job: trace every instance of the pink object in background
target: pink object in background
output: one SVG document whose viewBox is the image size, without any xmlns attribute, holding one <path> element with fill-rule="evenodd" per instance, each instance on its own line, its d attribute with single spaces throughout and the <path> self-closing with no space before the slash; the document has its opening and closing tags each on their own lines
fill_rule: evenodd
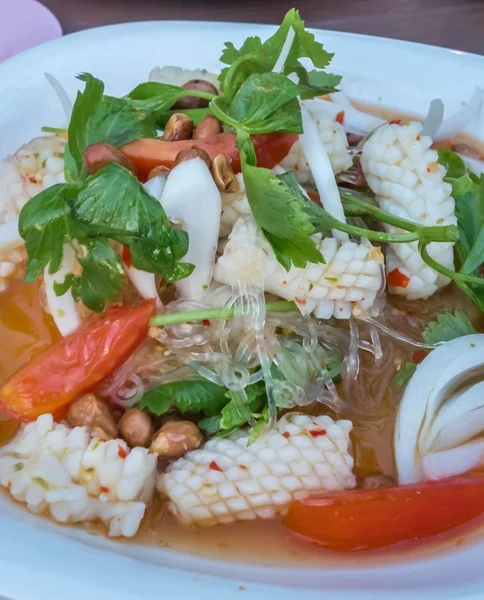
<svg viewBox="0 0 484 600">
<path fill-rule="evenodd" d="M 22 51 L 44 42 L 62 36 L 61 26 L 55 16 L 45 7 L 35 0 L 0 0 L 0 62 Z"/>
</svg>

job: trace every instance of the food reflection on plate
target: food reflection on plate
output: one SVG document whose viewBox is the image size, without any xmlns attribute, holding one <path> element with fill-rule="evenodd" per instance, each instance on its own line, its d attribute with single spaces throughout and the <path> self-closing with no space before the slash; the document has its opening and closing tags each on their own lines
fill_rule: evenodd
<svg viewBox="0 0 484 600">
<path fill-rule="evenodd" d="M 121 99 L 105 95 L 103 82 L 86 72 L 78 77 L 84 85 L 73 104 L 54 77 L 49 77 L 68 116 L 68 128 L 43 127 L 44 135 L 27 143 L 0 164 L 0 407 L 0 484 L 15 501 L 60 523 L 97 523 L 110 537 L 142 539 L 155 522 L 158 532 L 217 527 L 229 539 L 235 522 L 267 520 L 276 524 L 260 536 L 293 532 L 287 544 L 311 543 L 330 550 L 349 551 L 390 547 L 477 526 L 481 513 L 484 413 L 481 370 L 484 359 L 484 338 L 480 332 L 484 303 L 482 205 L 484 191 L 481 145 L 471 136 L 484 108 L 479 88 L 461 111 L 444 119 L 444 103 L 434 100 L 424 121 L 376 112 L 345 96 L 340 77 L 327 71 L 331 58 L 292 9 L 270 39 L 249 38 L 238 50 L 228 41 L 221 57 L 225 67 L 219 74 L 156 66 L 145 81 Z"/>
</svg>

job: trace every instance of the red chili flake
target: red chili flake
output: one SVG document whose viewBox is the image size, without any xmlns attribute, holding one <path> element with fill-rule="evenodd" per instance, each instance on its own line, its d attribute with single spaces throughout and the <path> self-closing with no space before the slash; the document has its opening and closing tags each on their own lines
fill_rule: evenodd
<svg viewBox="0 0 484 600">
<path fill-rule="evenodd" d="M 297 303 L 303 306 L 307 304 L 307 301 L 303 298 L 297 298 L 296 296 L 295 300 Z"/>
<path fill-rule="evenodd" d="M 125 449 L 120 444 L 118 447 L 118 455 L 121 459 L 125 459 L 127 457 L 127 453 Z"/>
<path fill-rule="evenodd" d="M 437 173 L 439 170 L 439 166 L 437 162 L 430 162 L 427 167 L 427 172 L 432 173 Z"/>
<path fill-rule="evenodd" d="M 287 285 L 287 281 L 285 279 L 282 283 L 283 285 Z"/>
<path fill-rule="evenodd" d="M 389 124 L 395 124 L 400 125 L 401 123 L 401 119 L 395 119 L 390 121 L 389 120 Z"/>
<path fill-rule="evenodd" d="M 240 465 L 240 469 L 247 471 L 248 469 L 248 467 L 244 465 Z"/>
<path fill-rule="evenodd" d="M 321 429 L 317 430 L 310 430 L 309 432 L 312 437 L 317 437 L 325 435 L 327 433 L 325 429 Z"/>
<path fill-rule="evenodd" d="M 421 140 L 421 136 L 419 134 L 418 136 L 417 134 L 416 141 L 420 141 Z"/>
<path fill-rule="evenodd" d="M 216 471 L 222 472 L 222 470 L 219 466 L 215 461 L 211 461 L 210 465 L 209 463 L 209 468 Z"/>
<path fill-rule="evenodd" d="M 286 439 L 290 437 L 291 433 L 290 435 L 290 432 L 286 431 L 282 433 L 282 436 L 286 438 Z"/>
<path fill-rule="evenodd" d="M 409 277 L 397 269 L 395 269 L 388 274 L 387 279 L 390 286 L 396 287 L 400 287 L 404 289 L 409 285 L 410 279 Z"/>
<path fill-rule="evenodd" d="M 426 350 L 422 349 L 418 349 L 413 352 L 411 359 L 412 361 L 413 362 L 417 364 L 421 363 L 427 355 L 428 353 Z"/>
<path fill-rule="evenodd" d="M 132 256 L 129 247 L 125 246 L 123 246 L 122 253 L 122 259 L 128 268 L 132 266 Z"/>
<path fill-rule="evenodd" d="M 7 484 L 7 489 L 10 490 L 12 485 L 12 483 L 10 480 Z"/>
<path fill-rule="evenodd" d="M 343 308 L 341 306 L 339 309 L 339 312 L 343 312 Z"/>
<path fill-rule="evenodd" d="M 314 191 L 307 191 L 307 194 L 311 200 L 317 204 L 321 204 L 320 200 L 320 196 L 318 192 Z"/>
<path fill-rule="evenodd" d="M 209 327 L 210 325 L 210 320 L 206 319 L 202 320 L 202 325 L 207 326 Z"/>
<path fill-rule="evenodd" d="M 109 493 L 110 491 L 110 489 L 108 487 L 102 486 L 101 485 L 100 490 L 103 493 Z"/>
<path fill-rule="evenodd" d="M 343 125 L 344 121 L 345 114 L 344 110 L 341 110 L 336 116 L 336 120 L 339 124 Z"/>
<path fill-rule="evenodd" d="M 246 591 L 246 588 L 243 586 L 238 586 L 239 591 Z"/>
</svg>

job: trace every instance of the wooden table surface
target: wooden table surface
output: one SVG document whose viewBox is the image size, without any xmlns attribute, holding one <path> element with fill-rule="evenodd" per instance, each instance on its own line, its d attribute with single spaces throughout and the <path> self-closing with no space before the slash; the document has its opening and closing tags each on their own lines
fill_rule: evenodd
<svg viewBox="0 0 484 600">
<path fill-rule="evenodd" d="M 199 20 L 277 23 L 289 8 L 296 6 L 309 26 L 389 37 L 438 45 L 484 54 L 484 0 L 274 0 L 70 0 L 41 0 L 59 17 L 65 33 L 107 24 L 145 20 Z"/>
</svg>

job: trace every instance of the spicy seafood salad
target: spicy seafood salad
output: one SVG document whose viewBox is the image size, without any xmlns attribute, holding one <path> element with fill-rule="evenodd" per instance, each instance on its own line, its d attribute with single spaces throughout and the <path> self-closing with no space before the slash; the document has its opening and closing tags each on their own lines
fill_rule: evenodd
<svg viewBox="0 0 484 600">
<path fill-rule="evenodd" d="M 351 102 L 339 76 L 327 71 L 332 57 L 306 28 L 297 11 L 291 10 L 270 39 L 248 38 L 239 49 L 228 41 L 222 53 L 220 74 L 161 65 L 124 97 L 107 96 L 103 82 L 88 72 L 78 75 L 83 87 L 73 103 L 53 75 L 48 76 L 68 117 L 68 127 L 57 129 L 47 122 L 42 134 L 2 161 L 0 168 L 0 377 L 0 488 L 28 510 L 61 523 L 100 523 L 109 536 L 140 536 L 149 511 L 158 506 L 181 527 L 230 527 L 231 522 L 272 519 L 307 541 L 336 551 L 374 548 L 435 536 L 479 517 L 484 486 L 484 396 L 482 392 L 484 283 L 484 181 L 479 140 L 474 140 L 484 108 L 484 94 L 478 88 L 459 113 L 448 115 L 441 100 L 433 100 L 425 119 L 401 118 L 389 121 Z"/>
</svg>

